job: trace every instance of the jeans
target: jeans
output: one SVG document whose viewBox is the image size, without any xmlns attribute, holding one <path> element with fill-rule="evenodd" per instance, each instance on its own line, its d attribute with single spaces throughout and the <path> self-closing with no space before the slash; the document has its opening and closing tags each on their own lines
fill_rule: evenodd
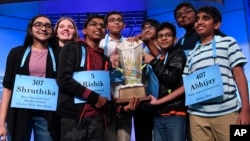
<svg viewBox="0 0 250 141">
<path fill-rule="evenodd" d="M 45 118 L 41 117 L 34 117 L 32 118 L 33 122 L 33 126 L 34 140 L 37 141 L 53 141 L 52 137 L 51 136 L 49 131 L 48 130 L 48 124 Z"/>
<path fill-rule="evenodd" d="M 29 131 L 26 135 L 24 139 L 21 141 L 29 141 L 31 140 L 32 130 L 33 128 L 34 140 L 35 141 L 53 141 L 52 137 L 51 136 L 49 131 L 48 130 L 48 125 L 46 119 L 43 117 L 32 117 L 32 123 L 30 125 Z M 9 141 L 13 140 L 11 139 L 11 135 L 8 134 L 7 139 Z"/>
<path fill-rule="evenodd" d="M 173 116 L 155 117 L 154 120 L 154 140 L 157 141 L 185 141 L 186 139 L 186 117 L 184 116 L 179 116 L 173 115 Z"/>
</svg>

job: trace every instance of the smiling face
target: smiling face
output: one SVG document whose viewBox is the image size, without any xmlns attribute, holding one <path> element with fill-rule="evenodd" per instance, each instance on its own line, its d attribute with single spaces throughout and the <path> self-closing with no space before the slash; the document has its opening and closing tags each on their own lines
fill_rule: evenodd
<svg viewBox="0 0 250 141">
<path fill-rule="evenodd" d="M 69 41 L 74 40 L 74 37 L 76 33 L 76 28 L 73 23 L 69 20 L 67 19 L 63 19 L 65 20 L 60 21 L 57 26 L 56 35 L 60 43 L 61 42 L 65 42 Z"/>
<path fill-rule="evenodd" d="M 157 33 L 157 37 L 158 45 L 163 49 L 167 49 L 173 46 L 176 40 L 176 38 L 173 34 L 171 30 L 172 29 L 166 28 L 165 28 L 161 30 Z"/>
<path fill-rule="evenodd" d="M 31 29 L 31 33 L 33 37 L 33 42 L 40 42 L 45 43 L 43 42 L 48 42 L 48 40 L 52 37 L 53 33 L 52 35 L 53 30 L 52 29 L 52 25 L 49 19 L 45 17 L 39 17 L 35 19 L 32 25 Z"/>
<path fill-rule="evenodd" d="M 83 30 L 83 34 L 85 35 L 87 41 L 88 40 L 96 40 L 100 41 L 105 35 L 105 27 L 104 20 L 100 18 L 94 18 L 90 20 L 87 25 Z"/>
<path fill-rule="evenodd" d="M 189 27 L 193 27 L 193 26 L 195 22 L 195 12 L 192 8 L 185 6 L 182 7 L 178 10 L 176 12 L 176 21 L 178 25 L 178 26 L 186 28 Z"/>
<path fill-rule="evenodd" d="M 200 38 L 212 38 L 214 35 L 215 30 L 219 29 L 220 25 L 220 22 L 215 23 L 213 17 L 212 17 L 204 12 L 201 12 L 197 13 L 195 25 L 195 29 L 197 33 L 198 34 L 202 37 Z"/>
<path fill-rule="evenodd" d="M 142 35 L 144 39 L 148 40 L 154 38 L 156 35 L 156 27 L 152 26 L 150 23 L 146 23 L 148 24 L 145 24 L 142 30 Z"/>
<path fill-rule="evenodd" d="M 113 15 L 109 15 L 107 21 L 107 30 L 111 33 L 116 34 L 120 34 L 123 29 L 124 29 L 125 25 L 125 22 L 124 24 L 123 19 L 121 15 L 119 14 L 111 14 Z"/>
</svg>

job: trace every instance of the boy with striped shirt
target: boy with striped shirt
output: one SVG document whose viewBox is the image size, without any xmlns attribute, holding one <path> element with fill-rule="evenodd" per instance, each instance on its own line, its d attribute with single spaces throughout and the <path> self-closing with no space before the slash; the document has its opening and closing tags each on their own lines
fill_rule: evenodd
<svg viewBox="0 0 250 141">
<path fill-rule="evenodd" d="M 221 14 L 218 9 L 212 6 L 205 6 L 198 9 L 197 12 L 195 25 L 195 29 L 200 38 L 193 50 L 189 52 L 188 58 L 183 73 L 183 78 L 191 75 L 197 71 L 202 70 L 206 71 L 207 68 L 214 66 L 218 66 L 218 72 L 211 72 L 207 71 L 206 73 L 219 73 L 222 78 L 222 86 L 224 91 L 223 95 L 214 98 L 190 105 L 189 104 L 188 111 L 190 115 L 190 127 L 192 139 L 193 141 L 197 141 L 201 140 L 206 141 L 216 140 L 221 141 L 226 141 L 230 140 L 229 129 L 230 125 L 234 124 L 238 124 L 242 125 L 246 124 L 250 124 L 249 103 L 247 81 L 244 72 L 243 67 L 247 62 L 246 57 L 245 57 L 236 41 L 233 37 L 226 36 L 224 37 L 216 35 L 216 33 L 219 29 L 222 19 Z M 183 85 L 171 94 L 180 93 L 184 93 L 185 81 Z M 236 92 L 238 87 L 238 89 L 241 102 L 239 102 Z M 208 91 L 209 95 L 214 93 Z M 187 96 L 187 91 L 185 91 L 185 92 Z"/>
</svg>

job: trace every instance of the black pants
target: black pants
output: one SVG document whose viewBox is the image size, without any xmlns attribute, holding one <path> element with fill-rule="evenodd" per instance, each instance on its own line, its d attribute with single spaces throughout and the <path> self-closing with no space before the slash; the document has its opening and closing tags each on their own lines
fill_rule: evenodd
<svg viewBox="0 0 250 141">
<path fill-rule="evenodd" d="M 154 114 L 152 110 L 147 110 L 140 108 L 138 108 L 135 112 L 134 114 L 134 118 L 135 132 L 136 141 L 152 141 L 152 136 L 153 124 L 153 120 Z"/>
<path fill-rule="evenodd" d="M 103 141 L 104 139 L 104 131 L 103 116 L 101 115 L 96 115 L 96 116 L 85 118 L 79 123 L 78 121 L 74 119 L 62 118 L 61 121 L 61 141 Z"/>
</svg>

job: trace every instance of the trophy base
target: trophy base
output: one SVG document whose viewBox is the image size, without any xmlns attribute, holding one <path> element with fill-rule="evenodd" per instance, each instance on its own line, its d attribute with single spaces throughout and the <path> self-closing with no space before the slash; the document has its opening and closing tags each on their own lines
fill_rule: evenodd
<svg viewBox="0 0 250 141">
<path fill-rule="evenodd" d="M 132 86 L 124 87 L 119 89 L 119 96 L 116 101 L 116 103 L 120 103 L 129 102 L 129 100 L 133 97 L 139 98 L 141 100 L 150 100 L 150 98 L 146 96 L 146 91 L 144 86 L 142 85 L 140 86 Z"/>
</svg>

